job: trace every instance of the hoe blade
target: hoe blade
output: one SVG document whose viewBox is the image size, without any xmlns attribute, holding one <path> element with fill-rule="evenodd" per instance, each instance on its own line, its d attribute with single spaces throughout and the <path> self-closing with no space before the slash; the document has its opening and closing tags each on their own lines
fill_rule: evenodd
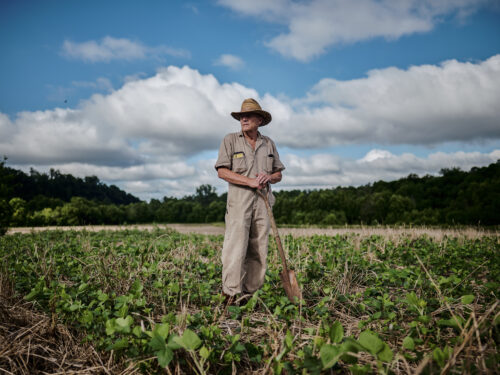
<svg viewBox="0 0 500 375">
<path fill-rule="evenodd" d="M 288 270 L 288 274 L 284 269 L 280 274 L 280 277 L 286 294 L 290 301 L 296 303 L 302 299 L 302 295 L 296 277 L 294 270 Z"/>
</svg>

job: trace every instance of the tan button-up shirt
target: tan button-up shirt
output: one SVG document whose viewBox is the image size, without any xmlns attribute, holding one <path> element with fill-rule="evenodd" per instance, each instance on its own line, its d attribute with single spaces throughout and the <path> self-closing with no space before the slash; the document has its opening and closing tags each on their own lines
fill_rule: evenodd
<svg viewBox="0 0 500 375">
<path fill-rule="evenodd" d="M 215 168 L 225 167 L 236 173 L 247 177 L 254 178 L 261 172 L 269 174 L 284 170 L 285 168 L 280 159 L 274 142 L 268 137 L 262 135 L 258 132 L 255 151 L 246 140 L 242 131 L 226 135 L 220 146 L 218 157 Z M 229 183 L 228 196 L 228 206 L 235 201 L 253 199 L 255 195 L 255 190 L 249 187 L 237 185 Z"/>
</svg>

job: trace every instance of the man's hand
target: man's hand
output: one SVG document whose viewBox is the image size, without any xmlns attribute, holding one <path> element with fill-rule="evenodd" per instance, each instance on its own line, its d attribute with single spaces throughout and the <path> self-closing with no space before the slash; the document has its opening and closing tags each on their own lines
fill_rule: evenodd
<svg viewBox="0 0 500 375">
<path fill-rule="evenodd" d="M 256 179 L 259 184 L 259 189 L 260 189 L 264 188 L 267 184 L 267 183 L 271 181 L 271 175 L 262 172 L 257 175 Z"/>
<path fill-rule="evenodd" d="M 236 173 L 232 171 L 225 167 L 219 167 L 218 170 L 218 176 L 228 182 L 239 185 L 246 186 L 257 189 L 262 189 L 266 187 L 268 183 L 275 183 L 281 181 L 282 176 L 280 171 L 276 172 L 271 175 L 264 173 L 260 173 L 254 178 L 247 177 Z"/>
<path fill-rule="evenodd" d="M 249 178 L 248 182 L 248 186 L 252 188 L 258 189 L 262 189 L 264 187 L 258 182 L 257 178 Z"/>
</svg>

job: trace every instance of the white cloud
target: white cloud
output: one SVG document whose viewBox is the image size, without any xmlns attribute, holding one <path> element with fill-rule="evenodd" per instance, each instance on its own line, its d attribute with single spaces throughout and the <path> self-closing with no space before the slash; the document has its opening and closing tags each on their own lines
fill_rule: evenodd
<svg viewBox="0 0 500 375">
<path fill-rule="evenodd" d="M 204 150 L 217 148 L 221 138 L 228 129 L 237 129 L 238 123 L 227 114 L 239 107 L 243 98 L 258 95 L 254 90 L 246 88 L 238 84 L 221 84 L 211 75 L 203 75 L 187 67 L 179 68 L 172 66 L 161 70 L 153 77 L 126 83 L 122 88 L 107 96 L 96 95 L 83 105 L 82 110 L 92 121 L 113 129 L 128 138 L 137 139 L 143 152 L 156 154 L 161 153 L 184 155 L 188 157 Z"/>
<path fill-rule="evenodd" d="M 109 62 L 112 60 L 138 60 L 148 58 L 157 58 L 167 55 L 177 57 L 189 57 L 190 55 L 188 51 L 181 49 L 177 49 L 162 45 L 154 47 L 147 46 L 137 41 L 132 41 L 125 38 L 115 38 L 110 36 L 106 36 L 99 41 L 92 40 L 80 43 L 75 42 L 68 40 L 64 40 L 61 50 L 62 55 L 69 58 L 77 59 L 92 63 L 99 62 Z"/>
<path fill-rule="evenodd" d="M 226 66 L 233 70 L 239 70 L 243 68 L 244 66 L 244 61 L 239 57 L 234 55 L 228 54 L 222 54 L 214 63 L 214 65 Z"/>
<path fill-rule="evenodd" d="M 486 166 L 500 159 L 500 148 L 489 153 L 471 152 L 457 152 L 451 153 L 437 152 L 424 157 L 419 157 L 410 153 L 395 155 L 386 150 L 375 149 L 370 151 L 362 158 L 356 160 L 343 158 L 329 154 L 318 154 L 302 158 L 292 154 L 287 155 L 282 159 L 287 168 L 284 172 L 283 181 L 276 187 L 287 189 L 298 188 L 296 189 L 329 188 L 339 186 L 360 186 L 380 180 L 390 181 L 405 177 L 412 173 L 420 176 L 429 175 L 438 175 L 441 169 L 458 167 L 466 171 L 473 167 Z"/>
<path fill-rule="evenodd" d="M 275 0 L 271 1 L 267 0 L 256 0 L 252 1 L 242 0 L 218 0 L 218 3 L 244 15 L 259 17 L 262 17 L 270 21 L 278 21 L 280 17 L 283 17 L 288 9 L 288 11 L 293 1 L 287 0 Z"/>
<path fill-rule="evenodd" d="M 9 156 L 13 163 L 57 164 L 64 163 L 96 163 L 104 165 L 134 165 L 154 162 L 155 158 L 169 156 L 189 158 L 204 150 L 216 150 L 225 132 L 238 129 L 239 124 L 228 115 L 240 106 L 242 100 L 247 97 L 258 97 L 256 91 L 237 84 L 221 84 L 211 75 L 203 75 L 187 67 L 179 68 L 171 66 L 160 70 L 155 76 L 127 82 L 121 88 L 106 95 L 96 94 L 75 109 L 60 109 L 19 113 L 13 122 L 4 114 L 0 117 L 0 132 L 8 134 L 0 139 L 0 150 Z"/>
<path fill-rule="evenodd" d="M 213 169 L 214 160 L 203 160 L 204 151 L 215 153 L 224 135 L 239 130 L 239 125 L 228 113 L 239 108 L 244 98 L 255 97 L 273 116 L 273 122 L 261 131 L 273 138 L 281 151 L 285 149 L 286 177 L 281 186 L 328 186 L 366 183 L 381 178 L 398 178 L 409 173 L 432 173 L 444 167 L 457 165 L 463 168 L 494 162 L 498 154 L 461 153 L 449 154 L 435 153 L 424 160 L 408 153 L 395 157 L 386 148 L 390 145 L 410 144 L 437 147 L 443 143 L 470 144 L 477 141 L 496 142 L 500 139 L 500 54 L 482 62 L 472 63 L 449 61 L 437 66 L 416 66 L 405 70 L 390 68 L 371 71 L 365 78 L 350 81 L 322 80 L 303 98 L 292 100 L 267 94 L 260 97 L 255 90 L 236 83 L 222 84 L 212 75 L 204 75 L 188 67 L 170 67 L 161 69 L 152 77 L 130 80 L 108 94 L 95 94 L 75 108 L 22 112 L 12 119 L 0 112 L 0 156 L 7 155 L 10 163 L 21 166 L 54 167 L 76 175 L 96 174 L 101 179 L 133 187 L 142 196 L 191 194 L 199 184 L 208 183 L 222 188 L 226 185 L 218 180 Z M 303 158 L 293 154 L 296 149 L 323 149 L 346 144 L 373 144 L 377 147 L 358 161 L 349 161 L 324 152 Z"/>
<path fill-rule="evenodd" d="M 9 136 L 0 140 L 0 148 L 13 162 L 22 164 L 27 163 L 39 164 L 54 163 L 76 160 L 95 164 L 118 165 L 128 165 L 140 162 L 141 156 L 131 147 L 127 143 L 123 137 L 114 137 L 110 129 L 102 128 L 96 124 L 89 121 L 81 111 L 77 110 L 58 108 L 54 110 L 27 112 L 20 112 L 9 130 Z"/>
<path fill-rule="evenodd" d="M 0 139 L 0 147 L 14 160 L 43 160 L 47 162 L 80 162 L 105 156 L 119 165 L 134 165 L 143 159 L 161 155 L 173 155 L 191 157 L 204 150 L 216 150 L 225 133 L 238 130 L 238 124 L 228 114 L 240 107 L 243 98 L 254 97 L 273 114 L 273 122 L 263 130 L 283 146 L 294 148 L 324 148 L 342 144 L 402 144 L 435 145 L 443 142 L 500 139 L 500 106 L 500 54 L 480 63 L 463 63 L 452 60 L 437 66 L 418 66 L 405 70 L 390 68 L 371 71 L 367 77 L 350 81 L 322 80 L 304 98 L 293 101 L 268 95 L 260 97 L 256 91 L 238 84 L 221 84 L 211 75 L 203 75 L 188 67 L 171 67 L 160 69 L 155 76 L 126 82 L 122 87 L 106 95 L 96 94 L 75 109 L 56 109 L 51 111 L 23 112 L 14 120 L 10 137 Z"/>
<path fill-rule="evenodd" d="M 360 160 L 363 162 L 372 162 L 379 159 L 387 159 L 392 157 L 393 156 L 390 152 L 385 150 L 374 149 L 370 151 Z"/>
<path fill-rule="evenodd" d="M 405 70 L 389 68 L 370 71 L 366 78 L 347 81 L 325 79 L 319 82 L 305 98 L 275 107 L 274 102 L 267 103 L 278 125 L 270 128 L 270 133 L 290 147 L 317 148 L 340 144 L 369 143 L 392 144 L 413 144 L 430 145 L 448 141 L 464 141 L 498 139 L 500 135 L 500 105 L 500 54 L 479 63 L 464 63 L 453 60 L 447 61 L 438 66 L 431 65 L 415 66 Z M 280 116 L 274 116 L 274 108 L 288 113 L 286 121 L 280 121 Z"/>
<path fill-rule="evenodd" d="M 8 116 L 2 113 L 0 113 L 0 139 L 4 139 L 10 140 L 15 131 L 15 128 Z M 0 157 L 4 157 L 3 156 L 0 152 Z"/>
<path fill-rule="evenodd" d="M 386 0 L 319 0 L 303 1 L 287 0 L 271 1 L 219 0 L 219 4 L 227 7 L 243 15 L 250 16 L 276 23 L 283 23 L 288 26 L 288 32 L 280 34 L 268 41 L 267 45 L 284 56 L 303 61 L 307 61 L 324 53 L 328 47 L 340 44 L 348 44 L 377 37 L 383 37 L 389 39 L 396 39 L 409 34 L 429 31 L 445 16 L 454 14 L 463 19 L 490 0 L 406 0 L 402 1 Z"/>
<path fill-rule="evenodd" d="M 157 161 L 151 163 L 128 166 L 102 166 L 93 164 L 77 163 L 61 164 L 53 166 L 53 168 L 62 170 L 75 176 L 84 177 L 84 176 L 95 175 L 102 179 L 110 182 L 137 181 L 147 181 L 160 179 L 163 180 L 169 180 L 180 179 L 191 176 L 195 174 L 195 167 L 179 160 L 165 160 L 162 162 Z"/>
</svg>

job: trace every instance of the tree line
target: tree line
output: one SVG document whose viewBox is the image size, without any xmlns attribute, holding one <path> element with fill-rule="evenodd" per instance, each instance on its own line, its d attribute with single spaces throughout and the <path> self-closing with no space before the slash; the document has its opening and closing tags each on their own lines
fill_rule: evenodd
<svg viewBox="0 0 500 375">
<path fill-rule="evenodd" d="M 304 225 L 314 224 L 325 225 L 380 224 L 451 225 L 500 225 L 500 160 L 486 167 L 475 167 L 468 171 L 463 171 L 458 168 L 443 169 L 440 176 L 418 176 L 413 174 L 392 182 L 379 181 L 359 187 L 340 187 L 318 190 L 296 190 L 275 192 L 276 202 L 273 210 L 277 223 Z M 0 165 L 0 227 L 16 226 L 126 224 L 151 223 L 200 223 L 223 222 L 227 193 L 219 195 L 211 185 L 202 185 L 196 188 L 196 193 L 182 198 L 166 197 L 145 202 L 113 185 L 107 186 L 94 176 L 82 179 L 51 169 L 49 173 L 40 173 L 32 168 L 29 174 L 6 166 L 4 160 Z"/>
<path fill-rule="evenodd" d="M 330 189 L 307 191 L 282 191 L 277 194 L 276 204 L 273 210 L 278 223 L 307 224 L 311 223 L 329 225 L 358 224 L 383 224 L 448 225 L 481 225 L 490 226 L 500 224 L 500 160 L 486 167 L 475 167 L 467 172 L 458 168 L 442 169 L 439 176 L 428 175 L 421 177 L 413 174 L 392 182 L 381 181 L 358 187 L 339 187 Z"/>
</svg>

